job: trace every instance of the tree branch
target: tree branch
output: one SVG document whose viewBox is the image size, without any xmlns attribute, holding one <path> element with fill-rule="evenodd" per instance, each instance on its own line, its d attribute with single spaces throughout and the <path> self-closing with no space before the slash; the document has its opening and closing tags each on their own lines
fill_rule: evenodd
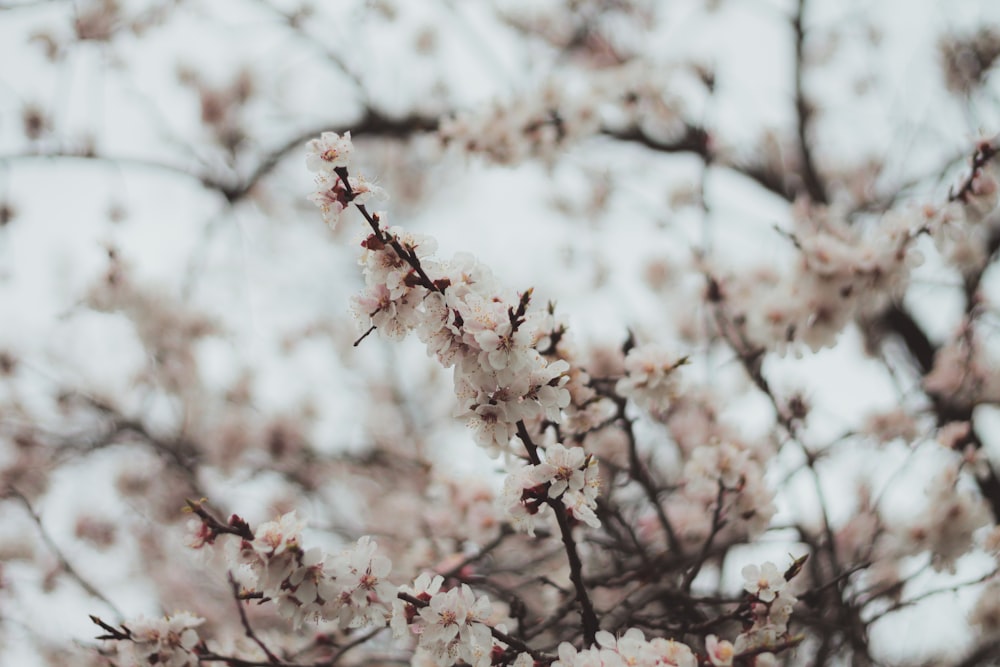
<svg viewBox="0 0 1000 667">
<path fill-rule="evenodd" d="M 810 137 L 811 121 L 814 111 L 812 103 L 807 99 L 804 89 L 804 77 L 805 63 L 804 46 L 806 33 L 803 20 L 806 8 L 806 0 L 798 0 L 792 23 L 795 38 L 794 79 L 797 140 L 801 159 L 803 185 L 813 202 L 826 205 L 828 197 L 824 183 L 815 164 Z"/>
</svg>

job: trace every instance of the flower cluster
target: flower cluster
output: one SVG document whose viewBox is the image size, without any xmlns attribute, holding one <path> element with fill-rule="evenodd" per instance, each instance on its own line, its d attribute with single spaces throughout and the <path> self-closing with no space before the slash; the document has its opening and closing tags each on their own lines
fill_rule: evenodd
<svg viewBox="0 0 1000 667">
<path fill-rule="evenodd" d="M 570 405 L 570 365 L 566 360 L 545 356 L 552 342 L 551 313 L 533 306 L 531 289 L 518 295 L 502 287 L 487 268 L 469 255 L 458 255 L 450 261 L 438 261 L 433 255 L 436 245 L 432 239 L 384 225 L 384 213 L 370 214 L 361 207 L 373 230 L 363 241 L 360 262 L 367 287 L 354 301 L 354 310 L 366 327 L 395 340 L 414 330 L 443 366 L 454 368 L 454 385 L 459 404 L 456 414 L 474 431 L 476 442 L 494 456 L 512 452 L 511 443 L 518 434 L 519 425 L 562 422 L 563 410 Z M 594 526 L 599 525 L 594 512 L 598 487 L 596 461 L 579 451 L 571 468 L 578 473 L 576 477 L 566 471 L 566 450 L 561 445 L 550 450 L 547 464 L 515 471 L 507 487 L 516 499 L 506 502 L 517 523 L 530 527 L 522 519 L 538 510 L 522 499 L 524 490 L 548 483 L 548 498 L 560 498 L 575 518 Z M 310 164 L 345 181 L 349 139 L 328 133 L 311 143 Z M 361 203 L 349 193 L 343 202 Z"/>
<path fill-rule="evenodd" d="M 490 667 L 494 644 L 491 627 L 487 622 L 494 612 L 488 596 L 476 596 L 467 584 L 442 592 L 443 578 L 439 575 L 431 576 L 425 573 L 416 578 L 413 588 L 402 586 L 399 591 L 414 601 L 394 600 L 391 624 L 394 635 L 398 638 L 413 635 L 417 637 L 417 647 L 439 667 L 454 664 L 458 659 L 474 667 Z"/>
<path fill-rule="evenodd" d="M 446 367 L 453 366 L 455 390 L 459 403 L 458 415 L 474 432 L 477 443 L 493 455 L 506 451 L 517 430 L 517 423 L 545 419 L 557 423 L 561 420 L 561 410 L 569 405 L 570 397 L 567 388 L 569 364 L 562 360 L 549 360 L 536 348 L 546 332 L 539 326 L 545 319 L 545 312 L 531 308 L 531 291 L 516 295 L 505 292 L 489 271 L 470 256 L 464 255 L 442 266 L 448 288 L 442 292 L 428 294 L 424 301 L 418 333 L 432 354 Z"/>
<path fill-rule="evenodd" d="M 958 461 L 951 461 L 933 478 L 926 491 L 928 501 L 926 511 L 919 514 L 919 520 L 899 528 L 900 533 L 896 535 L 903 552 L 912 554 L 929 552 L 934 570 L 954 572 L 957 560 L 974 547 L 974 533 L 990 522 L 990 512 L 982 496 L 971 489 L 960 488 L 960 466 Z"/>
<path fill-rule="evenodd" d="M 641 630 L 630 628 L 618 639 L 608 631 L 597 632 L 597 645 L 585 650 L 578 650 L 567 642 L 561 643 L 558 649 L 559 659 L 553 663 L 553 667 L 697 667 L 699 660 L 690 647 L 682 643 L 661 638 L 647 640 Z"/>
<path fill-rule="evenodd" d="M 548 500 L 559 500 L 574 518 L 592 527 L 600 527 L 600 522 L 595 513 L 597 497 L 600 489 L 600 478 L 596 459 L 578 447 L 567 448 L 557 442 L 544 448 L 545 461 L 536 465 L 522 467 L 507 477 L 500 501 L 514 527 L 534 536 L 534 518 L 546 508 Z"/>
<path fill-rule="evenodd" d="M 194 667 L 200 663 L 196 649 L 200 640 L 196 629 L 205 620 L 184 611 L 167 617 L 152 619 L 141 617 L 122 627 L 127 630 L 128 639 L 122 639 L 116 642 L 118 655 L 123 664 L 145 667 Z"/>
<path fill-rule="evenodd" d="M 395 586 L 386 581 L 392 565 L 389 559 L 378 554 L 376 544 L 366 535 L 337 555 L 325 555 L 316 547 L 305 552 L 300 544 L 304 523 L 292 512 L 259 526 L 250 539 L 246 522 L 234 516 L 225 528 L 195 503 L 192 507 L 204 523 L 196 541 L 198 546 L 214 545 L 218 536 L 232 532 L 244 535 L 231 557 L 247 581 L 241 596 L 260 597 L 275 604 L 279 613 L 299 625 L 305 620 L 335 620 L 341 628 L 390 625 L 396 638 L 415 637 L 417 651 L 441 667 L 459 660 L 480 667 L 489 667 L 494 649 L 494 609 L 488 597 L 476 595 L 468 585 L 443 590 L 444 578 L 440 575 L 420 574 L 411 586 Z M 189 650 L 197 641 L 197 636 L 189 633 L 183 637 L 183 647 Z"/>
<path fill-rule="evenodd" d="M 606 631 L 597 632 L 597 644 L 588 649 L 578 650 L 566 641 L 559 645 L 558 653 L 559 659 L 553 663 L 556 667 L 695 667 L 706 663 L 718 667 L 731 667 L 741 655 L 755 655 L 754 664 L 763 667 L 778 664 L 775 656 L 769 649 L 777 649 L 783 641 L 787 641 L 789 617 L 796 599 L 788 590 L 786 576 L 792 577 L 797 573 L 799 564 L 793 566 L 787 575 L 780 573 L 773 563 L 768 562 L 761 566 L 749 565 L 742 570 L 745 580 L 744 588 L 751 598 L 750 607 L 753 624 L 732 642 L 711 634 L 705 637 L 704 660 L 686 644 L 661 638 L 647 640 L 641 630 L 632 627 L 618 637 Z"/>
<path fill-rule="evenodd" d="M 713 441 L 694 448 L 683 470 L 683 489 L 667 511 L 683 517 L 684 539 L 697 543 L 704 540 L 714 529 L 731 538 L 742 538 L 757 536 L 766 529 L 776 510 L 773 500 L 774 495 L 765 482 L 763 467 L 753 451 L 738 441 Z M 713 525 L 713 515 L 718 517 L 718 525 Z"/>
<path fill-rule="evenodd" d="M 615 389 L 621 396 L 632 399 L 636 404 L 654 413 L 663 412 L 678 393 L 678 378 L 677 369 L 685 363 L 687 359 L 674 357 L 660 345 L 651 344 L 633 347 L 625 357 L 625 376 L 617 382 Z"/>
<path fill-rule="evenodd" d="M 354 299 L 354 311 L 366 327 L 373 327 L 387 337 L 397 340 L 414 330 L 443 365 L 454 368 L 455 391 L 460 403 L 458 415 L 474 430 L 476 441 L 494 455 L 507 450 L 519 421 L 542 419 L 558 422 L 571 397 L 565 387 L 569 365 L 563 360 L 548 360 L 536 347 L 548 332 L 539 325 L 546 321 L 546 312 L 531 308 L 531 291 L 518 295 L 505 291 L 487 268 L 468 255 L 460 255 L 445 263 L 433 259 L 434 240 L 383 225 L 364 240 L 361 261 L 367 288 Z M 375 214 L 372 219 L 381 224 L 384 214 Z"/>
<path fill-rule="evenodd" d="M 742 573 L 745 579 L 744 588 L 753 599 L 751 607 L 753 625 L 737 636 L 734 647 L 737 652 L 773 647 L 788 634 L 788 623 L 797 599 L 791 592 L 785 573 L 780 572 L 774 563 L 767 562 L 760 566 L 752 564 L 743 568 Z M 795 565 L 791 571 L 795 572 Z"/>
<path fill-rule="evenodd" d="M 973 405 L 979 402 L 988 403 L 1000 403 L 1000 376 L 995 372 L 996 365 L 988 345 L 970 322 L 964 322 L 955 333 L 952 338 L 939 348 L 935 356 L 933 368 L 923 379 L 923 388 L 932 395 L 945 397 L 954 405 Z"/>
<path fill-rule="evenodd" d="M 396 592 L 386 579 L 392 567 L 389 559 L 376 553 L 377 545 L 367 536 L 363 536 L 352 546 L 335 555 L 326 555 L 318 548 L 303 550 L 300 544 L 300 535 L 305 523 L 290 512 L 276 520 L 259 525 L 252 541 L 243 540 L 234 560 L 248 577 L 244 584 L 247 588 L 275 601 L 279 614 L 299 624 L 306 620 L 323 618 L 337 621 L 342 628 L 385 624 L 389 614 L 389 606 Z"/>
<path fill-rule="evenodd" d="M 385 198 L 385 193 L 381 188 L 368 181 L 362 176 L 351 178 L 349 184 L 345 177 L 339 176 L 336 170 L 346 168 L 353 153 L 350 132 L 345 133 L 342 137 L 332 132 L 324 132 L 321 137 L 308 142 L 307 167 L 316 173 L 316 189 L 308 198 L 320 208 L 324 219 L 331 228 L 335 228 L 343 211 L 353 202 L 362 204 L 373 198 Z"/>
<path fill-rule="evenodd" d="M 690 114 L 688 100 L 675 92 L 679 86 L 689 91 L 704 87 L 706 72 L 693 68 L 675 68 L 636 62 L 627 58 L 607 67 L 589 81 L 579 80 L 575 86 L 564 86 L 566 71 L 519 95 L 476 111 L 461 111 L 445 118 L 437 133 L 444 146 L 457 147 L 467 154 L 479 155 L 492 162 L 505 165 L 519 164 L 529 158 L 551 161 L 569 147 L 587 137 L 602 132 L 627 136 L 647 136 L 655 142 L 682 142 L 689 131 L 685 118 Z M 566 28 L 560 20 L 560 32 Z"/>
<path fill-rule="evenodd" d="M 517 164 L 529 157 L 551 159 L 568 144 L 597 130 L 599 117 L 592 99 L 569 97 L 563 87 L 549 85 L 504 104 L 496 104 L 481 113 L 462 112 L 446 119 L 438 132 L 443 144 L 458 146 L 464 151 L 481 155 L 498 164 Z"/>
<path fill-rule="evenodd" d="M 177 66 L 177 78 L 195 106 L 179 125 L 109 78 L 110 106 L 91 85 L 52 96 L 32 89 L 77 66 L 92 45 L 127 66 L 112 77 L 171 69 L 132 66 L 128 55 L 152 33 L 183 46 L 182 60 L 199 63 L 241 44 L 224 10 L 197 27 L 205 40 L 170 40 L 191 25 L 183 4 L 150 0 L 24 3 L 53 5 L 4 25 L 56 68 L 48 76 L 33 65 L 0 75 L 23 109 L 0 159 L 0 251 L 0 292 L 12 318 L 0 334 L 0 615 L 0 662 L 90 667 L 376 665 L 769 667 L 774 664 L 985 663 L 1000 647 L 1000 487 L 995 423 L 1000 399 L 1000 357 L 994 345 L 1000 289 L 1000 134 L 961 145 L 962 126 L 988 125 L 1000 90 L 1000 28 L 944 34 L 937 47 L 941 71 L 884 93 L 896 59 L 853 57 L 901 45 L 892 12 L 854 26 L 825 0 L 751 13 L 743 2 L 608 1 L 264 3 L 275 15 L 240 18 L 250 42 L 281 45 L 267 69 Z M 280 219 L 298 217 L 285 164 L 316 112 L 347 123 L 381 168 L 377 179 L 346 128 L 315 135 L 302 152 L 320 225 L 290 229 Z M 427 222 L 443 210 L 468 233 L 490 226 L 509 264 L 490 268 L 468 254 L 448 255 L 402 216 L 419 209 Z M 117 618 L 93 644 L 58 638 L 68 588 Z M 271 521 L 217 520 L 196 501 L 186 550 L 176 520 L 182 500 L 209 495 L 228 507 L 244 501 Z M 736 59 L 763 33 L 783 44 L 788 63 L 746 68 L 705 44 L 731 40 Z M 110 187 L 88 172 L 42 207 L 33 202 L 66 164 L 110 164 Z M 916 642 L 892 641 L 915 616 L 941 616 L 961 628 Z M 226 229 L 187 206 L 230 209 L 253 237 L 234 245 Z M 557 293 L 500 278 L 527 262 Z M 150 214 L 175 221 L 155 244 L 137 235 Z M 913 101 L 943 101 L 942 91 L 955 97 L 914 122 Z M 159 609 L 164 618 L 127 618 L 115 607 Z M 905 25 L 907 49 L 937 35 Z M 788 550 L 799 556 L 788 568 L 762 559 Z M 304 528 L 305 507 L 327 527 L 319 535 Z M 91 102 L 116 118 L 92 128 Z M 870 97 L 847 118 L 836 101 Z M 548 297 L 575 311 L 573 332 Z M 351 304 L 354 328 L 329 300 Z M 386 214 L 381 186 L 391 185 L 396 202 Z M 92 260 L 106 242 L 106 272 Z"/>
<path fill-rule="evenodd" d="M 900 295 L 908 283 L 911 272 L 924 258 L 915 248 L 917 236 L 927 228 L 921 216 L 886 216 L 865 233 L 841 219 L 829 209 L 798 207 L 794 233 L 789 236 L 798 256 L 794 270 L 783 275 L 769 270 L 757 271 L 752 278 L 734 277 L 723 280 L 720 295 L 726 302 L 730 318 L 744 323 L 743 336 L 754 345 L 781 350 L 794 343 L 800 343 L 814 351 L 833 345 L 843 328 L 856 318 L 878 311 Z M 744 309 L 744 303 L 765 303 L 767 307 Z"/>
</svg>

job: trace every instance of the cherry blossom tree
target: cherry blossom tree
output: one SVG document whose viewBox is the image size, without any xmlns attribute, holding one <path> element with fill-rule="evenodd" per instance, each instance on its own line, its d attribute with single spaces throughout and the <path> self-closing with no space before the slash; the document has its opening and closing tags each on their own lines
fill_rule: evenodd
<svg viewBox="0 0 1000 667">
<path fill-rule="evenodd" d="M 827 0 L 518 0 L 302 3 L 273 0 L 0 1 L 3 96 L 0 148 L 0 657 L 22 665 L 299 667 L 392 664 L 545 667 L 993 664 L 1000 651 L 1000 386 L 997 258 L 1000 254 L 999 11 L 988 2 L 834 2 Z"/>
</svg>

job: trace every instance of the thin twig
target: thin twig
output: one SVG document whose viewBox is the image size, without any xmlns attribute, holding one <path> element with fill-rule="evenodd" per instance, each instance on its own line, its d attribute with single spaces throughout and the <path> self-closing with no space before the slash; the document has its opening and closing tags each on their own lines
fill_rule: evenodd
<svg viewBox="0 0 1000 667">
<path fill-rule="evenodd" d="M 104 603 L 116 616 L 120 621 L 124 616 L 118 607 L 113 603 L 75 569 L 65 556 L 45 529 L 40 516 L 26 497 L 14 487 L 8 486 L 7 494 L 19 500 L 23 505 L 31 518 L 37 526 L 40 536 L 59 562 L 61 569 L 81 586 L 88 594 Z"/>
<path fill-rule="evenodd" d="M 814 111 L 811 103 L 806 97 L 804 89 L 804 80 L 805 58 L 804 50 L 805 36 L 804 17 L 806 6 L 806 0 L 799 0 L 791 22 L 795 38 L 794 74 L 795 104 L 799 150 L 802 162 L 802 176 L 806 192 L 815 203 L 826 204 L 828 200 L 825 186 L 819 174 L 813 154 L 810 135 L 811 121 Z"/>
<path fill-rule="evenodd" d="M 282 661 L 273 654 L 253 630 L 250 624 L 244 608 L 244 601 L 241 597 L 241 588 L 233 576 L 232 572 L 228 572 L 228 579 L 246 636 L 255 642 L 264 653 L 272 664 L 280 664 Z"/>
<path fill-rule="evenodd" d="M 706 561 L 715 538 L 721 530 L 725 523 L 722 517 L 722 508 L 726 490 L 725 486 L 720 479 L 718 485 L 718 489 L 716 501 L 716 505 L 713 511 L 711 530 L 704 543 L 697 559 L 693 565 L 687 571 L 682 582 L 681 589 L 686 593 L 690 592 L 694 580 L 697 576 Z"/>
</svg>

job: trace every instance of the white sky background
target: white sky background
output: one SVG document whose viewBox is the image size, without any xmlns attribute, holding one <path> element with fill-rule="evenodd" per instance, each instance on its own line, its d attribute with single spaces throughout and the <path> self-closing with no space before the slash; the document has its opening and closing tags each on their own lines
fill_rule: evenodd
<svg viewBox="0 0 1000 667">
<path fill-rule="evenodd" d="M 228 334 L 204 348 L 208 384 L 225 382 L 247 363 L 257 368 L 264 412 L 291 408 L 308 396 L 323 405 L 316 440 L 330 447 L 357 445 L 364 373 L 391 371 L 416 392 L 425 355 L 417 341 L 391 347 L 370 339 L 346 362 L 316 345 L 285 359 L 274 352 L 281 336 L 320 317 L 345 318 L 348 296 L 361 286 L 353 259 L 361 221 L 348 217 L 336 235 L 327 232 L 317 211 L 303 201 L 311 186 L 302 150 L 266 181 L 264 203 L 242 204 L 233 210 L 185 175 L 125 164 L 120 168 L 74 160 L 0 160 L 0 199 L 9 198 L 19 214 L 0 234 L 0 347 L 17 351 L 40 396 L 59 383 L 127 396 L 143 352 L 124 320 L 89 312 L 78 305 L 88 286 L 105 270 L 104 245 L 112 242 L 135 267 L 137 281 L 155 283 L 172 295 L 191 285 L 187 298 L 225 321 Z M 388 27 L 366 17 L 356 2 L 323 2 L 314 46 L 275 26 L 274 16 L 253 0 L 182 4 L 169 26 L 112 46 L 84 45 L 70 61 L 53 67 L 24 38 L 42 26 L 68 31 L 69 2 L 0 12 L 0 157 L 32 150 L 20 136 L 19 111 L 31 102 L 53 109 L 57 136 L 34 149 L 75 143 L 81 129 L 92 133 L 100 153 L 194 168 L 215 158 L 198 147 L 197 101 L 176 83 L 177 64 L 191 65 L 208 81 L 223 82 L 241 65 L 260 73 L 262 94 L 279 97 L 278 105 L 253 104 L 246 110 L 260 147 L 277 145 L 304 128 L 351 121 L 359 101 L 353 85 L 330 74 L 318 51 L 328 47 L 364 75 L 371 99 L 386 112 L 480 106 L 566 75 L 541 47 L 525 49 L 476 2 L 399 2 L 400 17 Z M 400 176 L 368 169 L 394 196 L 387 205 L 392 223 L 437 237 L 441 256 L 468 250 L 489 265 L 505 283 L 557 301 L 578 341 L 622 341 L 629 325 L 648 339 L 682 312 L 683 305 L 656 302 L 635 286 L 644 261 L 652 257 L 686 258 L 705 238 L 699 215 L 667 207 L 672 187 L 698 182 L 700 161 L 594 139 L 575 147 L 552 169 L 530 162 L 513 170 L 452 156 L 421 167 L 363 140 L 356 145 L 359 164 L 423 170 L 429 196 L 416 204 L 392 192 Z M 816 144 L 824 167 L 865 154 L 888 156 L 887 182 L 932 172 L 970 147 L 979 133 L 994 134 L 1000 120 L 996 98 L 967 114 L 943 95 L 932 39 L 941 26 L 964 28 L 1000 20 L 1000 4 L 986 0 L 858 0 L 814 2 L 812 50 L 822 51 L 836 37 L 845 47 L 809 74 L 808 89 L 824 106 Z M 658 62 L 692 57 L 716 66 L 719 93 L 712 99 L 685 99 L 722 143 L 752 151 L 762 128 L 790 125 L 791 35 L 784 21 L 792 2 L 733 0 L 711 15 L 696 0 L 678 0 L 657 6 L 668 18 L 647 45 Z M 858 335 L 848 331 L 838 349 L 769 366 L 779 394 L 805 386 L 817 412 L 808 434 L 819 441 L 849 429 L 865 411 L 894 404 L 897 393 L 883 371 L 860 357 Z M 790 250 L 771 227 L 788 225 L 788 207 L 731 173 L 716 169 L 707 180 L 712 252 L 734 266 L 787 262 Z M 129 562 L 129 553 L 96 554 L 72 543 L 72 523 L 83 500 L 94 513 L 115 512 L 95 481 L 111 477 L 100 457 L 83 470 L 67 471 L 39 509 L 49 530 L 82 572 L 127 612 L 155 613 L 131 578 L 116 577 L 115 562 Z M 102 611 L 64 580 L 49 597 L 0 597 L 0 611 L 53 639 L 94 636 L 87 614 Z M 933 650 L 945 636 L 962 636 L 965 617 L 942 595 L 939 614 L 900 621 L 872 641 L 895 657 Z M 938 337 L 954 305 L 948 281 L 930 267 L 914 308 Z M 593 187 L 586 176 L 610 173 L 618 186 L 608 212 L 595 220 L 559 211 L 551 203 L 557 196 L 581 205 Z M 253 520 L 269 519 L 259 488 L 220 482 L 219 493 Z M 486 459 L 469 450 L 464 431 L 445 427 L 457 465 L 477 471 Z M 744 405 L 736 404 L 730 417 L 757 431 L 768 418 L 750 389 Z M 440 28 L 436 54 L 414 54 L 413 43 L 424 28 Z M 30 589 L 31 570 L 13 565 L 3 570 L 16 592 Z M 867 19 L 886 30 L 878 50 L 857 37 Z M 943 200 L 947 182 L 913 193 L 914 202 Z M 30 666 L 13 626 L 6 650 Z M 426 91 L 438 78 L 450 84 L 448 101 Z M 122 206 L 128 215 L 119 223 L 108 221 L 108 206 Z M 665 85 L 690 88 L 664 68 Z M 868 82 L 873 94 L 853 96 L 854 85 Z M 13 530 L 33 531 L 29 522 L 12 520 Z M 436 395 L 432 415 L 450 397 Z M 783 558 L 784 544 L 766 557 Z"/>
</svg>

